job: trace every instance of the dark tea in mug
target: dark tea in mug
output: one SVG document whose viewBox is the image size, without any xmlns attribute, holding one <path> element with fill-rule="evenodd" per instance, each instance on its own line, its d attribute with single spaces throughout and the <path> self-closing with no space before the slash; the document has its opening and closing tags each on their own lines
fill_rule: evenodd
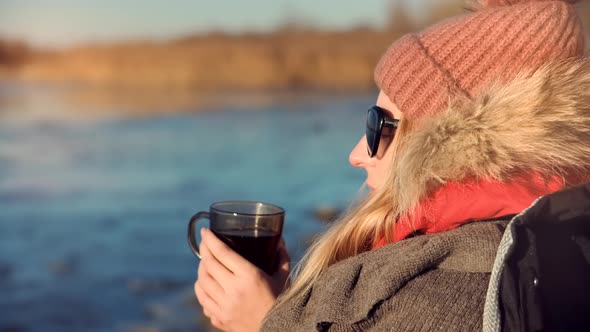
<svg viewBox="0 0 590 332">
<path fill-rule="evenodd" d="M 278 246 L 282 233 L 285 213 L 283 209 L 275 205 L 260 202 L 242 201 L 228 201 L 215 203 L 210 206 L 209 212 L 202 211 L 194 215 L 189 222 L 188 233 L 189 245 L 196 256 L 200 258 L 198 246 L 196 239 L 196 225 L 199 220 L 205 218 L 210 220 L 210 230 L 233 250 L 271 276 L 276 271 L 277 263 Z"/>
<path fill-rule="evenodd" d="M 270 275 L 276 271 L 277 248 L 280 240 L 281 234 L 267 230 L 251 229 L 231 229 L 229 230 L 211 230 L 215 235 L 243 257 Z"/>
</svg>

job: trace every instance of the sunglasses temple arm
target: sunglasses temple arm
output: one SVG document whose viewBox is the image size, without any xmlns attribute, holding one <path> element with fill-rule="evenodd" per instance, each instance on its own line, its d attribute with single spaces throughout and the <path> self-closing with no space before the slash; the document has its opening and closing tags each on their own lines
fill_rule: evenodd
<svg viewBox="0 0 590 332">
<path fill-rule="evenodd" d="M 384 119 L 384 123 L 385 125 L 397 128 L 399 124 L 399 120 L 395 121 L 392 121 L 388 119 Z"/>
</svg>

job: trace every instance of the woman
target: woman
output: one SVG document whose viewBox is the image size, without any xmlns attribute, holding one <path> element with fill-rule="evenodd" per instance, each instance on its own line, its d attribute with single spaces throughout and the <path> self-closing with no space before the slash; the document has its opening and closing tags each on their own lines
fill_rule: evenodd
<svg viewBox="0 0 590 332">
<path fill-rule="evenodd" d="M 288 257 L 282 248 L 280 271 L 269 277 L 233 252 L 205 229 L 201 245 L 202 259 L 195 288 L 196 295 L 214 326 L 227 331 L 284 330 L 317 331 L 382 330 L 481 330 L 485 296 L 497 247 L 508 220 L 528 207 L 538 197 L 581 182 L 590 174 L 590 64 L 582 58 L 584 38 L 581 24 L 571 1 L 481 0 L 472 13 L 450 19 L 418 33 L 404 36 L 390 47 L 377 66 L 374 77 L 380 90 L 375 107 L 369 109 L 366 134 L 350 154 L 351 165 L 367 170 L 368 197 L 340 220 L 312 246 L 298 267 L 292 284 L 283 291 L 289 271 Z"/>
</svg>

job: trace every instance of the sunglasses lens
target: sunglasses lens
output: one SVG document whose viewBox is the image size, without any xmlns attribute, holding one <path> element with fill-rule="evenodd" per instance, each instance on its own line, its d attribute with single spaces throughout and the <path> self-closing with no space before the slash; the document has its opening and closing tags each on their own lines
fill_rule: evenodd
<svg viewBox="0 0 590 332">
<path fill-rule="evenodd" d="M 368 112 L 367 123 L 367 127 L 376 131 L 378 129 L 379 123 L 379 115 L 377 111 L 373 109 L 370 109 Z"/>
<path fill-rule="evenodd" d="M 366 136 L 369 155 L 372 156 L 374 155 L 377 141 L 378 137 L 378 130 L 380 119 L 378 112 L 371 108 L 368 112 L 366 128 Z"/>
</svg>

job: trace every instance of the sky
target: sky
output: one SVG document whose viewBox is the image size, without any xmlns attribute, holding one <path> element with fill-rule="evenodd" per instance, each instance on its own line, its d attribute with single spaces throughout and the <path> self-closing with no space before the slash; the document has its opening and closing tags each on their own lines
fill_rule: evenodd
<svg viewBox="0 0 590 332">
<path fill-rule="evenodd" d="M 88 42 L 121 40 L 137 38 L 144 39 L 167 39 L 204 31 L 219 30 L 234 32 L 245 31 L 262 31 L 269 30 L 286 21 L 300 20 L 310 22 L 317 26 L 337 29 L 359 24 L 383 25 L 386 16 L 385 13 L 389 3 L 394 0 L 195 0 L 0 0 L 0 38 L 20 39 L 39 47 L 65 47 Z M 409 10 L 416 14 L 429 0 L 406 0 Z"/>
</svg>

